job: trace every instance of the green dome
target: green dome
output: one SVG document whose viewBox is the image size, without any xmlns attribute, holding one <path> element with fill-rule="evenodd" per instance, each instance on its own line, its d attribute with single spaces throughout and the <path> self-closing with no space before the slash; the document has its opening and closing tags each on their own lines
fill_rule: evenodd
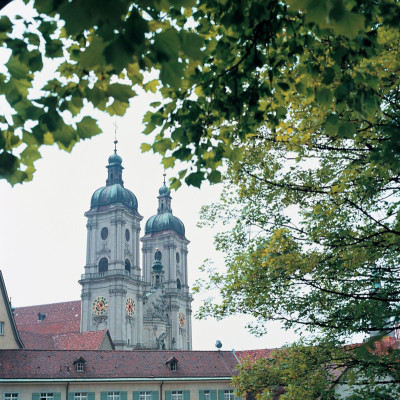
<svg viewBox="0 0 400 400">
<path fill-rule="evenodd" d="M 116 203 L 121 203 L 125 205 L 129 208 L 138 211 L 138 204 L 136 196 L 129 190 L 125 188 L 120 184 L 115 184 L 103 187 L 96 190 L 92 196 L 91 201 L 91 208 L 108 206 L 108 205 Z"/>
<path fill-rule="evenodd" d="M 115 153 L 111 155 L 108 160 L 109 164 L 110 165 L 117 164 L 121 165 L 122 163 L 122 158 L 117 154 Z"/>
<path fill-rule="evenodd" d="M 170 230 L 174 231 L 180 235 L 185 237 L 185 229 L 184 225 L 180 219 L 174 216 L 169 211 L 164 213 L 155 215 L 149 218 L 149 219 L 146 223 L 145 230 L 145 234 L 147 234 Z"/>
<path fill-rule="evenodd" d="M 170 192 L 167 186 L 164 184 L 159 190 L 159 195 L 162 196 L 169 195 L 170 193 Z"/>
</svg>

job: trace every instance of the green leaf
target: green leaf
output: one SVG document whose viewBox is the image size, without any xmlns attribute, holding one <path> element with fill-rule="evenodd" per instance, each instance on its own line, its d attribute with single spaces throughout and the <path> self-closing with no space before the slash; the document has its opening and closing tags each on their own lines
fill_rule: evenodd
<svg viewBox="0 0 400 400">
<path fill-rule="evenodd" d="M 318 88 L 315 95 L 316 99 L 316 100 L 321 106 L 326 107 L 330 106 L 333 100 L 333 94 L 331 90 L 326 88 Z"/>
<path fill-rule="evenodd" d="M 339 124 L 338 131 L 339 136 L 343 137 L 344 138 L 353 138 L 354 136 L 357 132 L 356 125 L 352 123 L 345 121 L 344 121 Z"/>
<path fill-rule="evenodd" d="M 13 78 L 18 79 L 25 79 L 30 76 L 29 74 L 29 70 L 28 66 L 24 63 L 20 61 L 19 57 L 11 55 L 11 56 L 9 60 L 6 64 L 7 67 L 9 72 L 12 76 Z"/>
<path fill-rule="evenodd" d="M 90 45 L 80 54 L 79 61 L 79 65 L 84 69 L 88 68 L 105 66 L 107 64 L 103 53 L 105 49 L 106 45 L 102 39 L 102 38 L 93 35 Z"/>
<path fill-rule="evenodd" d="M 129 85 L 126 85 L 118 83 L 115 83 L 108 86 L 106 93 L 118 101 L 124 103 L 129 103 L 129 100 L 135 96 L 136 94 L 131 88 Z"/>
<path fill-rule="evenodd" d="M 46 42 L 46 56 L 50 58 L 57 58 L 62 57 L 64 56 L 63 51 L 63 43 L 59 40 L 52 40 Z"/>
<path fill-rule="evenodd" d="M 164 155 L 167 150 L 171 149 L 172 143 L 173 142 L 169 139 L 165 138 L 164 139 L 160 139 L 155 141 L 153 145 L 153 149 L 154 151 L 163 155 Z"/>
<path fill-rule="evenodd" d="M 208 174 L 208 177 L 207 177 L 210 183 L 217 183 L 221 182 L 222 177 L 221 173 L 217 170 L 213 170 L 212 172 Z"/>
<path fill-rule="evenodd" d="M 158 86 L 160 85 L 158 80 L 157 79 L 153 79 L 153 80 L 148 82 L 143 85 L 144 90 L 149 91 L 153 93 L 156 93 L 157 89 Z M 157 107 L 160 104 L 162 103 L 159 102 L 155 102 L 157 103 L 151 103 L 152 108 L 153 107 Z M 158 104 L 156 106 L 152 105 L 154 104 Z"/>
<path fill-rule="evenodd" d="M 182 77 L 183 65 L 178 62 L 163 63 L 161 67 L 160 78 L 164 85 L 168 85 L 175 89 L 179 89 L 182 84 Z"/>
<path fill-rule="evenodd" d="M 165 157 L 162 159 L 162 163 L 165 169 L 174 167 L 176 158 L 174 157 Z"/>
<path fill-rule="evenodd" d="M 188 56 L 192 59 L 197 60 L 201 59 L 203 55 L 202 47 L 204 46 L 204 41 L 202 37 L 194 33 L 190 32 L 189 33 L 183 30 L 179 32 L 182 42 L 182 51 Z"/>
<path fill-rule="evenodd" d="M 204 173 L 202 172 L 196 172 L 194 173 L 190 173 L 185 179 L 186 184 L 190 186 L 194 186 L 200 188 L 201 184 L 204 179 Z"/>
<path fill-rule="evenodd" d="M 97 124 L 97 121 L 91 117 L 87 116 L 86 116 L 78 123 L 77 124 L 77 133 L 80 138 L 85 139 L 89 138 L 98 134 L 102 132 L 101 131 Z"/>
<path fill-rule="evenodd" d="M 152 145 L 147 143 L 142 143 L 140 147 L 140 148 L 143 153 L 146 152 L 150 151 L 152 149 Z"/>
<path fill-rule="evenodd" d="M 0 17 L 0 32 L 5 32 L 10 30 L 12 26 L 12 24 L 10 20 L 7 16 L 4 15 Z"/>
<path fill-rule="evenodd" d="M 180 48 L 180 39 L 178 34 L 176 30 L 171 28 L 161 32 L 161 33 L 155 35 L 154 40 L 154 48 L 158 56 L 158 61 L 169 61 L 173 62 L 177 60 Z"/>
</svg>

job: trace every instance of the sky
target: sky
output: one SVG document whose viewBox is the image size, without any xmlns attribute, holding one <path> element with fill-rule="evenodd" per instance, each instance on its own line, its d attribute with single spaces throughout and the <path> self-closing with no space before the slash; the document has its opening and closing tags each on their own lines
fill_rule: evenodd
<svg viewBox="0 0 400 400">
<path fill-rule="evenodd" d="M 162 184 L 164 172 L 160 157 L 151 153 L 141 153 L 140 144 L 151 140 L 140 133 L 143 129 L 142 120 L 144 113 L 149 110 L 149 104 L 156 99 L 146 94 L 141 94 L 131 102 L 129 110 L 123 118 L 113 118 L 99 113 L 99 125 L 103 133 L 91 139 L 78 143 L 70 154 L 60 150 L 55 146 L 42 147 L 42 158 L 35 163 L 36 171 L 33 181 L 12 187 L 5 180 L 0 180 L 0 268 L 3 273 L 8 293 L 14 307 L 53 303 L 80 299 L 80 286 L 77 281 L 84 272 L 86 249 L 86 220 L 84 213 L 89 210 L 91 196 L 96 189 L 105 185 L 107 160 L 114 148 L 114 123 L 117 122 L 118 153 L 123 160 L 125 186 L 137 196 L 139 213 L 144 217 L 142 221 L 142 233 L 146 220 L 156 213 L 158 189 Z M 218 200 L 221 189 L 220 185 L 203 184 L 201 189 L 184 186 L 172 194 L 172 212 L 182 220 L 186 228 L 186 237 L 190 240 L 188 257 L 189 271 L 189 284 L 193 285 L 197 278 L 207 278 L 198 271 L 205 258 L 212 259 L 219 270 L 224 270 L 223 255 L 214 251 L 213 238 L 221 227 L 198 229 L 199 213 L 201 206 Z M 217 339 L 222 342 L 223 350 L 236 350 L 279 347 L 296 339 L 293 333 L 282 331 L 277 323 L 268 324 L 270 333 L 257 339 L 244 328 L 250 321 L 248 317 L 238 316 L 219 321 L 193 319 L 193 350 L 213 350 Z M 192 305 L 194 316 L 201 303 L 201 299 L 208 297 L 211 293 L 203 293 L 195 296 Z M 167 178 L 173 175 L 167 171 Z"/>
</svg>

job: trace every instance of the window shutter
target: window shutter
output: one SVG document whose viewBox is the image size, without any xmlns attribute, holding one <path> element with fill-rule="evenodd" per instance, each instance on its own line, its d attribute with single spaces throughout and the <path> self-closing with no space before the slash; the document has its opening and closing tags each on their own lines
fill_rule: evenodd
<svg viewBox="0 0 400 400">
<path fill-rule="evenodd" d="M 127 400 L 127 392 L 125 391 L 121 391 L 120 394 L 120 399 L 123 400 Z"/>
<path fill-rule="evenodd" d="M 225 391 L 223 388 L 222 390 L 218 390 L 218 400 L 224 400 L 224 395 Z"/>
<path fill-rule="evenodd" d="M 183 393 L 183 399 L 186 400 L 190 400 L 190 390 L 184 390 Z"/>
<path fill-rule="evenodd" d="M 133 400 L 139 400 L 140 398 L 140 392 L 138 391 L 134 391 L 133 394 Z"/>
<path fill-rule="evenodd" d="M 68 395 L 68 400 L 74 400 L 74 393 L 73 392 L 69 392 Z"/>
<path fill-rule="evenodd" d="M 87 399 L 90 400 L 95 400 L 95 392 L 88 392 L 87 395 Z"/>
<path fill-rule="evenodd" d="M 101 392 L 101 400 L 107 400 L 108 394 L 108 392 Z"/>
<path fill-rule="evenodd" d="M 152 400 L 159 400 L 159 392 L 157 391 L 152 391 Z"/>
<path fill-rule="evenodd" d="M 39 400 L 40 396 L 40 394 L 38 393 L 32 393 L 32 400 Z"/>
<path fill-rule="evenodd" d="M 171 397 L 171 391 L 166 391 L 165 394 L 165 400 L 171 400 L 172 395 Z"/>
<path fill-rule="evenodd" d="M 61 394 L 60 392 L 56 392 L 55 394 L 54 392 L 54 400 L 61 400 Z"/>
<path fill-rule="evenodd" d="M 217 391 L 215 390 L 210 390 L 210 400 L 217 400 Z"/>
<path fill-rule="evenodd" d="M 198 398 L 200 400 L 204 400 L 205 398 L 205 390 L 200 389 L 199 391 Z"/>
</svg>

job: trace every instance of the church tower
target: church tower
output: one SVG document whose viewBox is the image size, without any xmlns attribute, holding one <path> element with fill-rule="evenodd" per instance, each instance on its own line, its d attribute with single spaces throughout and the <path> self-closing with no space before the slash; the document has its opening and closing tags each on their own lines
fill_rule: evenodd
<svg viewBox="0 0 400 400">
<path fill-rule="evenodd" d="M 142 327 L 143 315 L 142 299 L 145 291 L 150 285 L 145 283 L 141 275 L 139 239 L 141 216 L 138 211 L 138 204 L 136 196 L 129 190 L 125 188 L 122 178 L 122 158 L 116 152 L 116 140 L 114 153 L 109 157 L 107 166 L 108 174 L 105 186 L 96 190 L 91 199 L 90 210 L 85 213 L 87 220 L 87 249 L 85 271 L 79 282 L 82 286 L 81 297 L 82 301 L 81 332 L 108 329 L 115 345 L 116 349 L 129 349 L 143 347 L 143 331 Z"/>
<path fill-rule="evenodd" d="M 152 289 L 148 295 L 144 310 L 144 330 L 149 332 L 157 327 L 156 335 L 159 348 L 186 350 L 192 350 L 191 306 L 192 298 L 189 292 L 188 280 L 187 249 L 189 242 L 185 236 L 185 228 L 181 220 L 173 215 L 171 205 L 171 194 L 165 183 L 165 173 L 164 176 L 164 184 L 159 190 L 157 214 L 148 219 L 145 226 L 145 236 L 141 238 L 143 245 L 142 249 L 143 257 L 143 276 L 145 281 L 151 283 Z M 159 338 L 163 339 L 161 345 Z"/>
</svg>

